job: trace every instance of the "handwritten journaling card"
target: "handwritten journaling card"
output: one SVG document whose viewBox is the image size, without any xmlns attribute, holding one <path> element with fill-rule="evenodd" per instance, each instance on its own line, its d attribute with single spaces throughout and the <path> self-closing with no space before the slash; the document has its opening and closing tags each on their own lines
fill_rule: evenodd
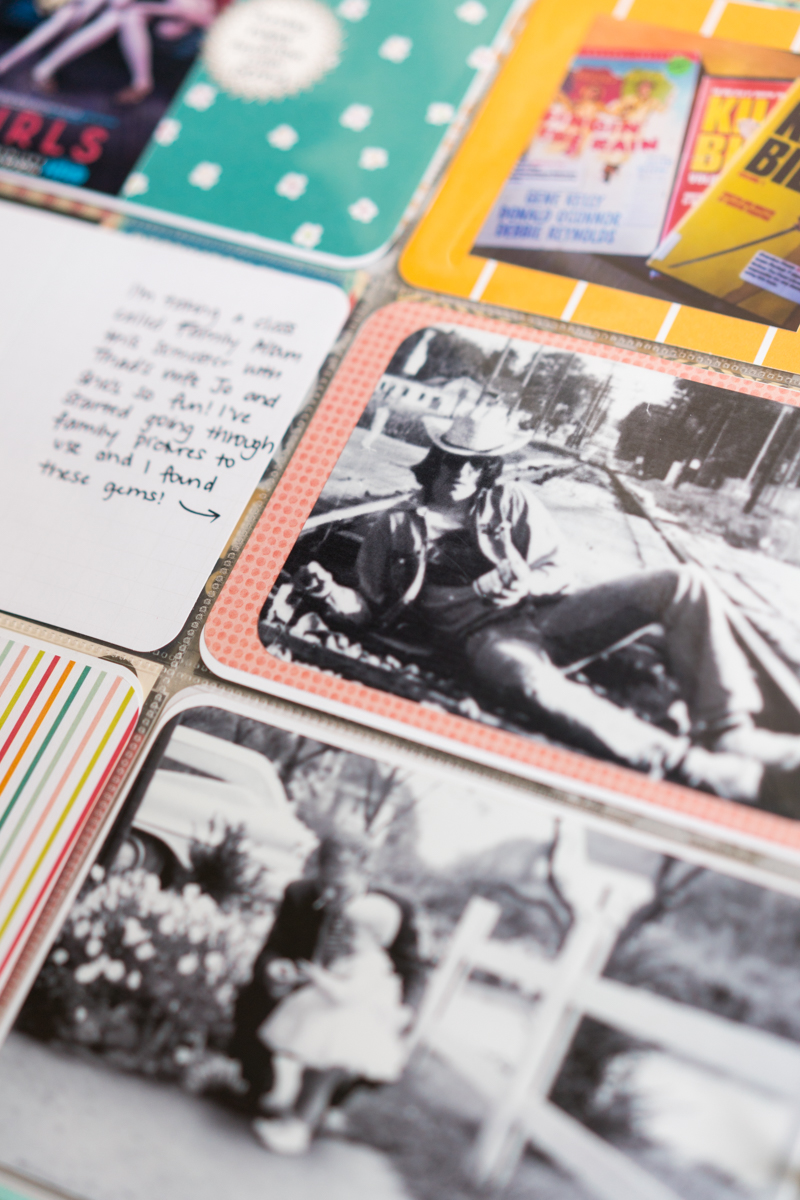
<svg viewBox="0 0 800 1200">
<path fill-rule="evenodd" d="M 219 554 L 311 385 L 348 312 L 345 293 L 331 284 L 70 221 L 55 215 L 6 206 L 0 213 L 5 285 L 0 296 L 0 547 L 0 609 L 140 651 L 155 650 L 176 637 Z"/>
</svg>

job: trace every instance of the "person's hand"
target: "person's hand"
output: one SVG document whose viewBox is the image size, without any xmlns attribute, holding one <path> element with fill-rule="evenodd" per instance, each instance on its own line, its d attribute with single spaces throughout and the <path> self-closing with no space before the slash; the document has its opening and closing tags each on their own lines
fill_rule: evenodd
<svg viewBox="0 0 800 1200">
<path fill-rule="evenodd" d="M 483 597 L 490 600 L 495 607 L 511 607 L 521 602 L 530 593 L 529 580 L 520 578 L 514 566 L 507 560 L 501 560 L 492 571 L 488 572 L 475 581 L 475 590 Z"/>
<path fill-rule="evenodd" d="M 339 616 L 357 620 L 368 615 L 368 608 L 359 593 L 352 589 L 336 583 L 333 575 L 318 562 L 312 561 L 298 571 L 295 577 L 295 586 L 307 595 L 320 599 L 331 612 Z"/>
<path fill-rule="evenodd" d="M 503 560 L 496 567 L 502 583 L 502 589 L 496 597 L 496 602 L 502 607 L 511 607 L 521 602 L 529 593 L 529 579 L 522 577 L 510 562 Z"/>
<path fill-rule="evenodd" d="M 313 561 L 299 569 L 295 577 L 295 584 L 309 595 L 325 599 L 329 596 L 336 585 L 332 574 L 324 568 L 317 562 Z"/>
<path fill-rule="evenodd" d="M 286 958 L 276 958 L 267 963 L 265 967 L 266 982 L 270 992 L 274 996 L 284 996 L 303 978 L 297 964 L 291 960 Z"/>
<path fill-rule="evenodd" d="M 306 960 L 304 960 L 298 963 L 299 978 L 304 982 L 314 983 L 325 988 L 330 979 L 329 973 L 325 968 Z"/>
</svg>

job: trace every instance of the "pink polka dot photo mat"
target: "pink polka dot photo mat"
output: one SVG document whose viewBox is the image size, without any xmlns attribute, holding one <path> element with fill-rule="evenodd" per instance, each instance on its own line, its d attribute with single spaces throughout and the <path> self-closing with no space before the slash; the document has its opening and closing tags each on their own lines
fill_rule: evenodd
<svg viewBox="0 0 800 1200">
<path fill-rule="evenodd" d="M 760 381 L 737 378 L 675 362 L 418 302 L 398 302 L 377 311 L 365 324 L 340 367 L 212 611 L 203 634 L 202 655 L 207 667 L 220 677 L 382 730 L 592 798 L 645 811 L 651 804 L 683 823 L 711 824 L 736 840 L 755 837 L 794 851 L 800 849 L 800 822 L 679 785 L 654 779 L 636 771 L 405 699 L 297 662 L 277 659 L 259 640 L 257 625 L 260 611 L 342 451 L 399 345 L 414 332 L 442 323 L 640 367 L 652 371 L 798 407 L 800 400 L 796 392 Z"/>
</svg>

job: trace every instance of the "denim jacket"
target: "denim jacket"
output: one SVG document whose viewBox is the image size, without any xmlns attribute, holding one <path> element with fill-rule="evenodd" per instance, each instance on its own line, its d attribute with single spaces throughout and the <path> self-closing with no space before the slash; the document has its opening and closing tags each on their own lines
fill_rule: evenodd
<svg viewBox="0 0 800 1200">
<path fill-rule="evenodd" d="M 506 587 L 497 564 L 504 563 L 506 576 L 509 565 L 526 596 L 542 599 L 564 594 L 572 587 L 572 577 L 562 564 L 561 535 L 553 519 L 530 485 L 519 481 L 502 481 L 479 493 L 469 518 L 478 546 L 486 558 L 496 566 L 471 584 L 475 595 L 488 602 L 504 593 Z M 362 544 L 357 561 L 359 592 L 385 624 L 413 604 L 423 592 L 427 562 L 428 540 L 424 506 L 408 501 L 380 516 L 371 527 Z"/>
</svg>

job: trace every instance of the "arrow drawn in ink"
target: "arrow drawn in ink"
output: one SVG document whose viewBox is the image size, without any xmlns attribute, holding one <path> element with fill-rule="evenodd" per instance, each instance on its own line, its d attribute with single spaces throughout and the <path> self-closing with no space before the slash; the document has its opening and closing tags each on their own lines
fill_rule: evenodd
<svg viewBox="0 0 800 1200">
<path fill-rule="evenodd" d="M 210 517 L 212 523 L 221 516 L 219 513 L 213 510 L 209 510 L 205 512 L 198 512 L 200 511 L 190 509 L 179 500 L 179 505 L 187 512 L 203 517 Z"/>
</svg>

